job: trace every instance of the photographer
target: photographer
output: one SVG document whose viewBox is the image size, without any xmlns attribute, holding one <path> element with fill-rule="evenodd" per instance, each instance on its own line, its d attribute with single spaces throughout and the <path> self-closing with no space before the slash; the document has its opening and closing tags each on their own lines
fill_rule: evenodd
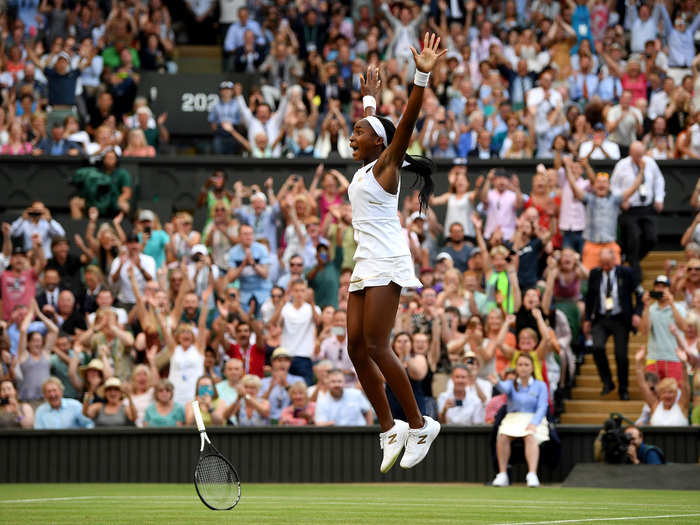
<svg viewBox="0 0 700 525">
<path fill-rule="evenodd" d="M 34 234 L 38 234 L 41 240 L 45 256 L 48 260 L 52 257 L 51 246 L 51 240 L 56 237 L 61 237 L 65 236 L 65 229 L 54 219 L 53 219 L 49 210 L 41 201 L 35 201 L 23 212 L 21 217 L 15 220 L 11 225 L 10 234 L 11 237 L 20 237 L 23 247 L 27 252 L 33 248 L 32 238 Z"/>
<path fill-rule="evenodd" d="M 213 263 L 205 245 L 201 244 L 197 244 L 192 247 L 191 256 L 192 261 L 187 266 L 188 277 L 192 282 L 194 286 L 194 293 L 201 297 L 202 293 L 209 285 L 210 281 L 215 282 L 221 275 L 219 268 Z M 215 308 L 213 296 L 210 300 L 209 308 Z"/>
<path fill-rule="evenodd" d="M 684 303 L 675 303 L 673 296 L 670 291 L 670 280 L 664 275 L 660 275 L 655 279 L 652 291 L 644 293 L 642 299 L 644 306 L 640 330 L 643 335 L 648 336 L 647 351 L 648 349 L 646 371 L 655 373 L 659 376 L 659 380 L 669 377 L 676 379 L 679 384 L 682 380 L 682 364 L 676 354 L 677 343 L 670 326 L 675 325 L 683 332 L 686 327 L 686 311 Z"/>
<path fill-rule="evenodd" d="M 492 388 L 488 381 L 478 378 L 479 364 L 477 357 L 473 352 L 467 351 L 463 359 L 465 364 L 457 364 L 453 367 L 451 377 L 453 385 L 453 390 L 448 389 L 440 395 L 437 402 L 440 422 L 444 424 L 475 425 L 485 423 L 485 407 L 491 397 Z"/>
<path fill-rule="evenodd" d="M 628 448 L 628 457 L 630 462 L 634 464 L 666 464 L 664 453 L 657 447 L 652 445 L 648 445 L 643 442 L 643 434 L 641 430 L 634 426 L 629 426 L 624 429 L 624 434 L 630 441 Z"/>
</svg>

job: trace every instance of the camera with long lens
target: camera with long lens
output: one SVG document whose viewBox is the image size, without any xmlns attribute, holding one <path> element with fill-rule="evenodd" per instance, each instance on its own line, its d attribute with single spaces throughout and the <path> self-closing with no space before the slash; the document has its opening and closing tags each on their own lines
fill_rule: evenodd
<svg viewBox="0 0 700 525">
<path fill-rule="evenodd" d="M 624 418 L 619 414 L 611 414 L 611 417 L 604 424 L 603 433 L 601 438 L 603 457 L 605 462 L 611 464 L 623 464 L 631 462 L 627 454 L 628 448 L 631 442 L 631 436 L 627 434 L 623 431 L 623 422 Z"/>
</svg>

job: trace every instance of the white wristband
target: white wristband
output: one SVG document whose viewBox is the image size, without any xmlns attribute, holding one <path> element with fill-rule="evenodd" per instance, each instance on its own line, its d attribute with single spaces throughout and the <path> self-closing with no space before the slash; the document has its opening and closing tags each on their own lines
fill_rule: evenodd
<svg viewBox="0 0 700 525">
<path fill-rule="evenodd" d="M 366 109 L 370 107 L 376 110 L 376 100 L 374 96 L 369 95 L 365 95 L 362 100 L 363 104 L 363 108 Z"/>
<path fill-rule="evenodd" d="M 414 84 L 420 87 L 426 87 L 428 83 L 430 75 L 429 71 L 428 73 L 422 72 L 416 69 L 414 77 Z"/>
</svg>

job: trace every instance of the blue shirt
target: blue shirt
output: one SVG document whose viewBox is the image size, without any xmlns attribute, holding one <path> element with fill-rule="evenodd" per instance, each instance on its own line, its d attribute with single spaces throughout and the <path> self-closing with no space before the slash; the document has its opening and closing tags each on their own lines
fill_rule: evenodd
<svg viewBox="0 0 700 525">
<path fill-rule="evenodd" d="M 282 410 L 291 404 L 291 399 L 286 388 L 279 385 L 275 385 L 272 390 L 268 398 L 270 405 L 270 410 L 269 419 L 278 420 L 280 419 Z M 271 381 L 271 375 L 262 379 L 260 394 L 263 395 L 269 390 Z M 305 382 L 302 377 L 287 373 L 287 385 L 290 386 L 297 382 Z"/>
<path fill-rule="evenodd" d="M 590 13 L 588 7 L 585 5 L 577 5 L 572 15 L 571 27 L 575 30 L 578 40 L 576 45 L 572 49 L 570 53 L 572 55 L 577 54 L 580 42 L 585 39 L 588 39 L 590 44 L 591 49 L 594 49 L 594 42 L 591 34 L 590 17 Z"/>
<path fill-rule="evenodd" d="M 66 398 L 61 399 L 61 405 L 58 409 L 54 409 L 46 402 L 39 406 L 36 411 L 34 429 L 64 429 L 87 428 L 93 428 L 94 424 L 92 420 L 83 415 L 82 410 L 83 410 L 82 403 L 74 399 Z"/>
<path fill-rule="evenodd" d="M 241 119 L 241 114 L 239 106 L 236 100 L 233 99 L 227 102 L 223 102 L 220 100 L 213 106 L 209 113 L 208 120 L 211 123 L 217 124 L 217 134 L 229 136 L 231 135 L 221 127 L 221 122 L 229 122 L 234 126 L 239 124 Z"/>
<path fill-rule="evenodd" d="M 10 340 L 10 353 L 13 357 L 17 355 L 20 336 L 19 327 L 15 324 L 11 324 L 8 328 L 8 336 Z M 32 321 L 29 326 L 27 333 L 38 332 L 45 336 L 47 332 L 46 326 L 40 321 Z"/>
<path fill-rule="evenodd" d="M 278 202 L 273 205 L 267 205 L 260 215 L 257 215 L 251 206 L 245 206 L 235 210 L 236 216 L 243 222 L 253 227 L 254 231 L 254 237 L 257 239 L 263 238 L 268 239 L 270 246 L 270 250 L 273 254 L 277 252 L 277 221 L 280 211 L 280 206 Z"/>
<path fill-rule="evenodd" d="M 153 230 L 148 241 L 143 249 L 143 253 L 150 256 L 155 260 L 157 269 L 158 268 L 162 267 L 165 262 L 166 258 L 165 248 L 170 241 L 169 235 L 164 230 Z M 139 239 L 142 240 L 142 234 L 139 234 Z"/>
<path fill-rule="evenodd" d="M 518 412 L 533 413 L 531 424 L 536 426 L 544 419 L 548 406 L 548 397 L 547 388 L 544 382 L 535 379 L 531 377 L 526 387 L 519 383 L 517 392 L 513 385 L 513 380 L 499 381 L 498 386 L 507 396 L 507 408 L 508 412 Z"/>
<path fill-rule="evenodd" d="M 246 266 L 242 271 L 239 277 L 240 291 L 253 294 L 262 293 L 269 293 L 272 287 L 271 281 L 258 275 L 252 266 Z M 269 252 L 265 246 L 254 241 L 250 249 L 253 258 L 256 264 L 267 265 L 271 263 Z M 237 244 L 230 249 L 228 253 L 228 261 L 230 267 L 239 267 L 245 258 L 245 250 L 241 244 Z"/>
<path fill-rule="evenodd" d="M 604 102 L 617 101 L 622 93 L 623 89 L 620 79 L 616 77 L 608 76 L 600 81 L 597 88 L 597 94 Z"/>
<path fill-rule="evenodd" d="M 336 399 L 329 393 L 319 398 L 316 405 L 315 412 L 315 421 L 320 422 L 332 422 L 337 426 L 366 426 L 367 422 L 364 415 L 371 410 L 370 406 L 367 400 L 359 390 L 352 388 L 344 388 L 342 398 Z"/>
</svg>

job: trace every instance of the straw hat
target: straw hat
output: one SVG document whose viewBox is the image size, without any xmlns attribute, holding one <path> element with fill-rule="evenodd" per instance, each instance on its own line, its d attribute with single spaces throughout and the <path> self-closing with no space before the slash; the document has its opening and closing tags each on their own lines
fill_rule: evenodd
<svg viewBox="0 0 700 525">
<path fill-rule="evenodd" d="M 93 369 L 99 371 L 104 377 L 104 365 L 101 359 L 92 359 L 88 364 L 80 367 L 79 372 L 84 381 L 86 378 L 86 374 L 88 370 Z"/>
<path fill-rule="evenodd" d="M 112 378 L 107 379 L 104 384 L 97 389 L 97 393 L 100 397 L 104 398 L 105 393 L 106 389 L 115 388 L 119 389 L 123 394 L 122 388 L 122 384 L 119 378 L 115 377 L 110 377 Z"/>
</svg>

